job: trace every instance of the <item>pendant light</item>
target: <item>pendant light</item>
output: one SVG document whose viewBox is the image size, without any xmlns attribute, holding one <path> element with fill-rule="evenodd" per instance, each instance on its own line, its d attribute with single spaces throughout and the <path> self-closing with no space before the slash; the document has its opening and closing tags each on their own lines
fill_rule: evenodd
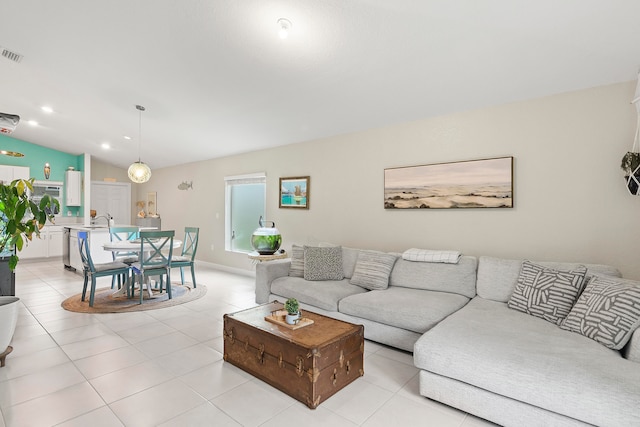
<svg viewBox="0 0 640 427">
<path fill-rule="evenodd" d="M 146 108 L 140 105 L 136 105 L 136 107 L 139 111 L 139 137 L 138 141 L 139 147 L 139 158 L 137 162 L 132 163 L 128 169 L 128 175 L 130 180 L 135 183 L 145 183 L 150 179 L 151 175 L 151 171 L 148 165 L 147 165 L 140 160 L 141 131 L 141 123 L 142 113 Z"/>
</svg>

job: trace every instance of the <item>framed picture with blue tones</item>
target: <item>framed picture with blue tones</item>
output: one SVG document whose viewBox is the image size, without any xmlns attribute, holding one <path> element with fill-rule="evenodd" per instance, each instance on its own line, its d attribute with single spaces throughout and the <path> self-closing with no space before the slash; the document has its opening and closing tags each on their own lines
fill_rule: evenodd
<svg viewBox="0 0 640 427">
<path fill-rule="evenodd" d="M 290 177 L 280 178 L 279 182 L 280 186 L 279 195 L 279 207 L 282 208 L 309 209 L 309 200 L 310 176 L 305 176 L 303 177 Z"/>
</svg>

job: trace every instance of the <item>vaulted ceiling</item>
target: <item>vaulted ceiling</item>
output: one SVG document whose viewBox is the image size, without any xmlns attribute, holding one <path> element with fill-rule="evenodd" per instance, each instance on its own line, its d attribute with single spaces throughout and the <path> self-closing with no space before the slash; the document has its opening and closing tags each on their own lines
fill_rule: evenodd
<svg viewBox="0 0 640 427">
<path fill-rule="evenodd" d="M 20 115 L 22 120 L 12 137 L 74 154 L 86 152 L 104 161 L 125 168 L 140 156 L 152 169 L 299 142 L 455 112 L 636 79 L 640 66 L 640 0 L 629 0 L 112 0 L 99 2 L 76 0 L 5 0 L 0 6 L 0 47 L 22 56 L 19 63 L 0 56 L 0 112 Z M 277 19 L 286 17 L 292 24 L 288 38 L 279 39 Z M 146 107 L 141 118 L 135 104 Z M 52 107 L 53 113 L 41 111 L 42 106 Z M 29 126 L 28 120 L 37 120 L 38 126 Z"/>
</svg>

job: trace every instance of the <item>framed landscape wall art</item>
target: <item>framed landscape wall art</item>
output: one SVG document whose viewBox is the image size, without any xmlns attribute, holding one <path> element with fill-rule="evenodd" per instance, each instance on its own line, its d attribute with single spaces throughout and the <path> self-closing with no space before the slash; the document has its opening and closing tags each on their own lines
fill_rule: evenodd
<svg viewBox="0 0 640 427">
<path fill-rule="evenodd" d="M 147 211 L 148 216 L 153 216 L 157 215 L 157 192 L 148 192 L 147 197 L 147 207 L 148 213 Z"/>
<path fill-rule="evenodd" d="M 294 177 L 280 178 L 279 203 L 279 208 L 286 208 L 309 209 L 309 200 L 310 176 L 305 176 L 303 177 Z"/>
<path fill-rule="evenodd" d="M 418 209 L 435 208 L 439 209 L 460 208 L 513 208 L 513 157 L 497 158 L 384 169 L 384 209 Z"/>
</svg>

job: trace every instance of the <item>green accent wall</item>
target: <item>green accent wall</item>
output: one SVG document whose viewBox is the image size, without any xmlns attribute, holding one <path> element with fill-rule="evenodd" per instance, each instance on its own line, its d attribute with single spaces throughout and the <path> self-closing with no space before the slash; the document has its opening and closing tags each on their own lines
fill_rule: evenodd
<svg viewBox="0 0 640 427">
<path fill-rule="evenodd" d="M 50 163 L 51 171 L 49 181 L 65 181 L 65 172 L 70 165 L 74 169 L 82 172 L 84 163 L 84 154 L 76 155 L 44 147 L 4 135 L 0 135 L 0 150 L 14 151 L 23 153 L 25 157 L 15 157 L 0 155 L 0 165 L 21 166 L 25 166 L 30 167 L 30 176 L 38 180 L 44 181 L 44 167 L 45 163 Z M 82 207 L 65 207 L 64 200 L 60 200 L 61 208 L 61 212 L 64 216 L 70 210 L 73 216 L 83 212 Z"/>
</svg>

